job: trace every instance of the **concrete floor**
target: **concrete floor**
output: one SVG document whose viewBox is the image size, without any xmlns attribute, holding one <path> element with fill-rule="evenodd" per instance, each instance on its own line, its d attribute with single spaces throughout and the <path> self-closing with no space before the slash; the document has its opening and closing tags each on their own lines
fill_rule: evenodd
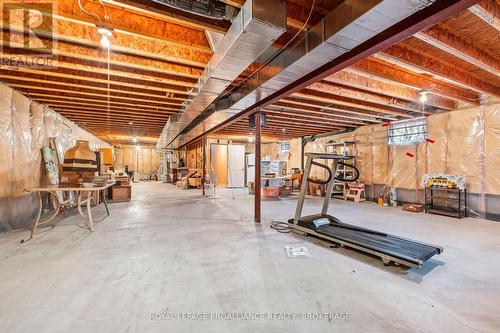
<svg viewBox="0 0 500 333">
<path fill-rule="evenodd" d="M 70 216 L 50 230 L 45 229 L 33 240 L 23 244 L 18 243 L 27 234 L 18 232 L 0 235 L 0 332 L 297 332 L 442 332 L 500 332 L 500 223 L 475 219 L 457 219 L 405 212 L 398 208 L 379 207 L 372 203 L 356 204 L 334 199 L 329 211 L 344 221 L 444 246 L 445 252 L 426 263 L 422 269 L 405 271 L 397 267 L 384 267 L 380 260 L 346 249 L 330 249 L 310 243 L 293 234 L 281 234 L 269 228 L 270 219 L 286 220 L 293 214 L 296 198 L 264 202 L 264 224 L 252 224 L 252 198 L 243 191 L 221 190 L 217 200 L 202 198 L 199 190 L 182 191 L 161 183 L 134 183 L 132 203 L 112 203 L 110 217 L 97 224 L 94 234 L 78 226 L 81 221 L 78 216 Z M 348 313 L 351 319 L 315 320 L 203 320 L 172 319 L 150 320 L 151 315 L 180 313 L 268 313 Z M 307 258 L 288 258 L 285 253 L 286 245 L 307 247 L 311 256 Z M 322 203 L 316 198 L 307 201 L 306 213 L 316 212 Z M 104 214 L 101 207 L 96 210 L 96 216 Z"/>
</svg>

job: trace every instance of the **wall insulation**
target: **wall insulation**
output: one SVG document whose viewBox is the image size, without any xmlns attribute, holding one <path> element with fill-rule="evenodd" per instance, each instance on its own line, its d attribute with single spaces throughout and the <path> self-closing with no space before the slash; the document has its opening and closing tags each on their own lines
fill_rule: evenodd
<svg viewBox="0 0 500 333">
<path fill-rule="evenodd" d="M 38 204 L 33 194 L 25 193 L 24 188 L 38 185 L 44 182 L 44 177 L 40 149 L 49 145 L 49 138 L 55 137 L 58 153 L 62 156 L 66 150 L 74 145 L 76 139 L 88 140 L 92 149 L 111 147 L 108 143 L 104 142 L 54 111 L 33 101 L 16 91 L 0 83 L 0 231 L 9 230 L 32 222 Z"/>
<path fill-rule="evenodd" d="M 305 152 L 325 152 L 324 143 L 331 140 L 354 140 L 356 148 L 356 164 L 361 172 L 360 181 L 368 185 L 367 196 L 372 198 L 392 187 L 398 189 L 398 196 L 402 201 L 423 202 L 424 198 L 423 188 L 420 184 L 425 173 L 453 173 L 466 176 L 470 215 L 500 220 L 500 144 L 500 104 L 493 104 L 473 108 L 432 115 L 427 118 L 428 138 L 434 141 L 405 145 L 387 145 L 387 128 L 381 124 L 361 127 L 350 133 L 319 139 L 306 145 Z M 325 177 L 321 170 L 313 169 L 312 176 Z"/>
<path fill-rule="evenodd" d="M 114 164 L 115 172 L 125 172 L 125 166 L 128 166 L 128 170 L 138 172 L 138 173 L 149 174 L 156 171 L 159 166 L 159 154 L 154 148 L 148 147 L 125 147 L 121 148 L 115 148 L 115 153 L 116 159 Z"/>
</svg>

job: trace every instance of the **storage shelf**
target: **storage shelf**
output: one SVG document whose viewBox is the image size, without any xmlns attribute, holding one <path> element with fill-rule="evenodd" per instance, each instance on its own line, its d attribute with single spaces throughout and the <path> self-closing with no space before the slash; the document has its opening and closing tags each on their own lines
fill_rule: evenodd
<svg viewBox="0 0 500 333">
<path fill-rule="evenodd" d="M 467 194 L 466 190 L 442 188 L 435 188 L 429 187 L 425 189 L 425 212 L 428 213 L 448 216 L 457 218 L 468 217 L 467 200 Z M 443 193 L 450 193 L 446 197 Z M 440 194 L 436 195 L 435 196 L 435 192 Z"/>
</svg>

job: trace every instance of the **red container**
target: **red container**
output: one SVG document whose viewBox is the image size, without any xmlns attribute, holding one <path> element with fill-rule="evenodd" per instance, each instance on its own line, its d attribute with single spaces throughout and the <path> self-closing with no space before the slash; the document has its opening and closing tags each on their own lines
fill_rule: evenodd
<svg viewBox="0 0 500 333">
<path fill-rule="evenodd" d="M 270 187 L 263 187 L 262 190 L 262 196 L 265 197 L 279 197 L 280 192 L 278 187 L 274 188 Z"/>
</svg>

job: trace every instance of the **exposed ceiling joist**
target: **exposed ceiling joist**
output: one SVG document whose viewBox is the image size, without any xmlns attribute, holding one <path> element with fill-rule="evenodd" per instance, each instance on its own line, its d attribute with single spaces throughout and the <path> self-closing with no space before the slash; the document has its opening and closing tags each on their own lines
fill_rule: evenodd
<svg viewBox="0 0 500 333">
<path fill-rule="evenodd" d="M 44 104 L 50 107 L 66 107 L 70 108 L 72 107 L 88 109 L 95 110 L 103 110 L 107 111 L 108 107 L 106 101 L 83 101 L 62 100 L 55 97 L 50 98 L 46 97 L 34 97 L 34 100 L 42 104 Z M 162 108 L 152 109 L 146 109 L 140 106 L 123 106 L 109 105 L 109 110 L 124 110 L 131 111 L 136 114 L 163 114 L 170 115 L 178 112 L 176 110 Z"/>
<path fill-rule="evenodd" d="M 347 69 L 336 73 L 324 79 L 326 81 L 350 86 L 356 88 L 401 99 L 407 101 L 417 102 L 420 96 L 419 91 L 421 89 L 410 87 L 390 81 L 380 79 L 376 77 L 361 74 L 351 70 Z M 451 110 L 456 109 L 457 104 L 454 100 L 448 99 L 433 95 L 429 95 L 426 104 L 444 110 Z"/>
<path fill-rule="evenodd" d="M 432 94 L 475 105 L 479 105 L 479 94 L 465 89 L 448 84 L 425 75 L 414 73 L 381 59 L 373 58 L 367 58 L 355 64 L 348 69 L 357 71 L 374 76 L 379 79 L 389 80 L 391 82 L 397 82 L 409 87 L 421 90 L 431 90 Z"/>
<path fill-rule="evenodd" d="M 386 114 L 365 110 L 355 107 L 351 107 L 343 105 L 336 104 L 334 100 L 328 100 L 328 102 L 320 100 L 308 100 L 291 96 L 274 103 L 274 104 L 278 105 L 282 105 L 281 103 L 291 104 L 308 107 L 317 108 L 320 110 L 325 110 L 337 112 L 348 115 L 353 119 L 357 119 L 354 115 L 366 117 L 371 117 L 384 120 L 396 120 L 397 118 Z"/>
<path fill-rule="evenodd" d="M 55 93 L 49 94 L 42 92 L 29 92 L 29 96 L 35 99 L 38 98 L 46 98 L 60 100 L 79 101 L 92 103 L 99 102 L 103 103 L 104 106 L 108 103 L 106 99 L 84 98 L 79 97 L 67 96 L 67 94 L 63 95 L 59 95 Z M 174 111 L 178 111 L 178 108 L 173 108 L 162 106 L 155 105 L 154 103 L 131 103 L 116 101 L 113 100 L 109 102 L 110 105 L 114 105 L 139 107 L 146 109 L 156 110 L 157 109 L 168 109 Z"/>
<path fill-rule="evenodd" d="M 433 57 L 426 56 L 423 54 L 400 44 L 394 45 L 380 52 L 378 56 L 379 56 L 390 61 L 401 62 L 418 68 L 440 78 L 455 82 L 455 83 L 483 93 L 487 93 L 496 96 L 500 96 L 500 88 L 497 87 L 466 72 L 456 67 L 443 62 Z"/>
<path fill-rule="evenodd" d="M 166 61 L 178 64 L 202 68 L 207 64 L 211 56 L 211 52 L 202 52 L 186 46 L 175 46 L 168 42 L 159 40 L 155 40 L 134 35 L 114 31 L 109 48 L 113 54 L 117 52 Z M 39 38 L 32 36 L 33 44 L 37 43 L 40 36 L 57 40 L 53 45 L 57 46 L 58 43 L 62 41 L 73 43 L 97 49 L 102 48 L 100 41 L 101 36 L 97 31 L 97 26 L 80 24 L 68 20 L 53 18 L 53 26 L 37 28 L 31 29 Z M 24 17 L 22 13 L 18 16 L 10 16 L 10 22 L 3 22 L 2 27 L 10 29 L 10 33 L 11 41 L 23 40 L 24 36 L 15 33 L 23 33 L 25 28 L 24 25 Z"/>
<path fill-rule="evenodd" d="M 364 122 L 375 123 L 379 123 L 382 121 L 369 117 L 367 114 L 366 117 L 362 117 L 347 113 L 342 113 L 335 111 L 334 113 L 329 111 L 326 109 L 317 106 L 311 107 L 311 105 L 306 105 L 299 103 L 293 103 L 293 101 L 289 103 L 285 103 L 285 99 L 281 102 L 276 102 L 266 108 L 269 109 L 284 111 L 296 112 L 304 114 L 305 113 L 309 115 L 316 115 L 327 118 L 329 117 L 333 117 L 336 119 L 344 119 L 343 121 L 347 123 L 356 123 L 359 121 Z"/>
<path fill-rule="evenodd" d="M 107 27 L 111 27 L 119 33 L 123 32 L 134 34 L 169 43 L 175 46 L 188 47 L 205 52 L 211 52 L 203 31 L 186 27 L 157 18 L 130 11 L 125 11 L 118 7 L 109 4 L 105 4 L 105 9 L 99 1 L 91 0 L 82 1 L 82 5 L 86 11 L 95 15 L 101 18 L 102 23 L 95 17 L 84 13 L 79 7 L 77 1 L 71 0 L 57 0 L 57 11 L 54 13 L 44 13 L 59 18 L 63 17 L 71 20 L 76 23 L 82 24 L 103 25 Z M 23 0 L 13 0 L 18 3 L 18 7 L 23 6 Z M 147 29 L 143 29 L 146 24 Z M 24 6 L 29 7 L 26 3 Z"/>
<path fill-rule="evenodd" d="M 384 107 L 399 109 L 405 111 L 422 113 L 422 108 L 413 103 L 411 104 L 407 102 L 390 97 L 382 95 L 378 93 L 369 92 L 354 88 L 325 81 L 320 81 L 308 87 L 308 89 L 324 92 L 337 96 L 351 98 L 349 99 L 360 101 L 361 104 L 365 102 L 380 105 Z"/>
<path fill-rule="evenodd" d="M 37 93 L 37 91 L 44 92 L 52 92 L 67 93 L 76 95 L 89 96 L 93 98 L 101 98 L 101 100 L 106 101 L 108 96 L 105 92 L 89 92 L 85 91 L 81 88 L 74 90 L 62 87 L 56 88 L 45 86 L 40 86 L 25 84 L 9 83 L 10 87 L 19 88 L 19 90 L 28 92 L 32 95 Z M 180 108 L 180 102 L 171 101 L 165 98 L 158 98 L 146 97 L 142 98 L 136 97 L 130 97 L 123 93 L 115 93 L 109 93 L 110 100 L 114 101 L 119 100 L 130 101 L 139 104 L 144 103 L 148 105 L 153 103 L 157 105 L 176 108 Z"/>
<path fill-rule="evenodd" d="M 469 10 L 482 20 L 495 29 L 500 32 L 500 6 L 497 0 L 484 0 L 474 6 L 470 7 Z"/>
<path fill-rule="evenodd" d="M 162 73 L 191 78 L 198 79 L 202 72 L 201 68 L 178 64 L 166 61 L 163 59 L 150 59 L 137 55 L 123 54 L 114 52 L 109 55 L 109 61 L 110 65 L 114 65 L 140 69 L 150 71 L 158 71 Z M 103 64 L 103 71 L 107 69 L 108 59 L 108 55 L 106 51 L 100 48 L 91 48 L 63 41 L 59 41 L 53 45 L 52 54 L 58 57 L 72 58 L 75 62 L 84 60 Z M 4 31 L 0 31 L 0 44 L 4 54 L 23 56 L 23 59 L 29 60 L 32 55 L 29 51 L 23 50 L 23 41 L 18 34 L 7 33 Z M 38 45 L 38 39 L 31 39 L 26 42 L 32 42 Z M 51 63 L 57 67 L 57 58 Z M 19 63 L 15 66 L 23 66 L 23 63 Z M 47 42 L 48 41 L 41 38 L 39 40 Z M 9 39 L 9 44 L 4 41 Z"/>
<path fill-rule="evenodd" d="M 316 101 L 326 103 L 332 103 L 345 106 L 357 108 L 379 113 L 392 115 L 396 115 L 408 118 L 411 118 L 412 116 L 402 111 L 394 110 L 390 108 L 379 106 L 345 97 L 341 96 L 336 96 L 329 93 L 322 92 L 315 90 L 303 89 L 302 91 L 293 93 L 289 96 L 296 97 L 308 100 Z"/>
<path fill-rule="evenodd" d="M 496 57 L 487 53 L 476 46 L 472 43 L 461 38 L 437 26 L 435 26 L 416 34 L 415 37 L 435 47 L 484 70 L 500 78 L 500 60 Z"/>
<path fill-rule="evenodd" d="M 318 117 L 318 113 L 307 112 L 310 110 L 301 111 L 290 109 L 284 110 L 276 109 L 272 107 L 266 107 L 264 110 L 266 114 L 271 114 L 287 116 L 307 119 L 318 120 L 321 122 L 331 123 L 333 122 L 340 125 L 363 125 L 367 122 L 352 120 L 346 120 L 345 118 L 337 117 L 333 114 L 329 114 L 325 112 L 321 113 Z"/>
</svg>

